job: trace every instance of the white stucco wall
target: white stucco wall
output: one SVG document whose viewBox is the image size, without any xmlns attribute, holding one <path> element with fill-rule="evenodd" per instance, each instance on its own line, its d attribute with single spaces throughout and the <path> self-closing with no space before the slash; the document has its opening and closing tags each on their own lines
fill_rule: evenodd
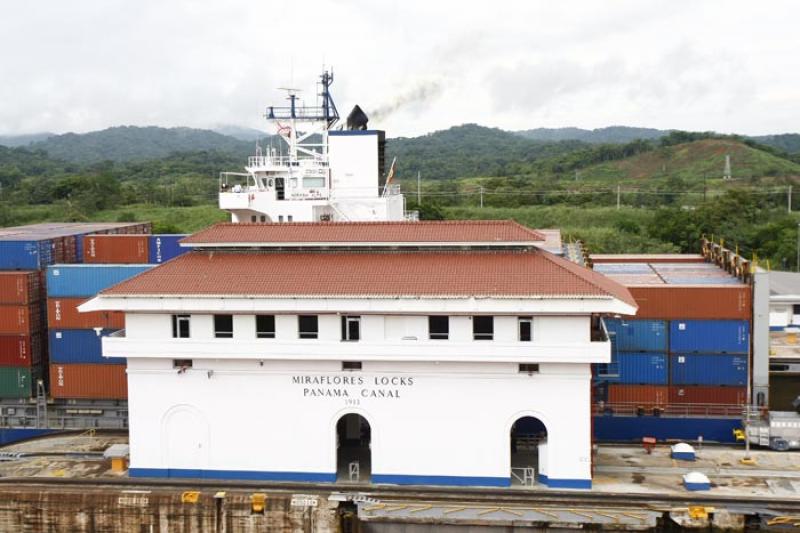
<svg viewBox="0 0 800 533">
<path fill-rule="evenodd" d="M 502 485 L 510 478 L 510 427 L 521 416 L 536 416 L 547 426 L 546 464 L 540 464 L 540 471 L 555 483 L 590 483 L 590 372 L 587 364 L 542 365 L 539 375 L 519 374 L 515 364 L 364 363 L 362 372 L 341 372 L 339 362 L 240 361 L 196 360 L 193 368 L 180 375 L 166 359 L 132 359 L 128 361 L 132 474 L 166 475 L 166 469 L 217 471 L 219 476 L 287 476 L 305 480 L 309 475 L 332 476 L 336 470 L 335 427 L 339 417 L 351 412 L 363 415 L 371 425 L 372 474 L 375 481 L 404 483 L 431 482 L 431 475 L 446 483 Z M 292 380 L 306 376 L 362 378 L 363 385 L 299 385 Z M 316 396 L 309 390 L 347 391 L 350 396 Z M 403 377 L 406 385 L 375 385 L 373 381 Z M 390 391 L 398 397 L 370 398 L 371 391 Z"/>
</svg>

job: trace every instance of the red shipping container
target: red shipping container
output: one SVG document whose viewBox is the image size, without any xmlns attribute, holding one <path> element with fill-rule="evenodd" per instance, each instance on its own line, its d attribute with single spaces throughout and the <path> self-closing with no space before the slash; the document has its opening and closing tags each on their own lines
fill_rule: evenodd
<svg viewBox="0 0 800 533">
<path fill-rule="evenodd" d="M 53 398 L 70 399 L 127 400 L 127 384 L 126 365 L 94 364 L 50 364 L 50 393 Z"/>
<path fill-rule="evenodd" d="M 83 248 L 83 263 L 126 264 L 146 264 L 148 259 L 149 235 L 90 235 L 84 237 Z"/>
<path fill-rule="evenodd" d="M 105 329 L 125 329 L 125 317 L 123 312 L 115 311 L 100 311 L 84 313 L 79 312 L 77 307 L 88 300 L 87 298 L 48 298 L 47 304 L 48 328 L 77 329 L 91 329 L 97 327 L 101 327 Z"/>
<path fill-rule="evenodd" d="M 747 387 L 706 386 L 670 386 L 669 400 L 671 404 L 709 404 L 732 405 L 745 405 L 747 403 Z"/>
<path fill-rule="evenodd" d="M 741 285 L 699 286 L 685 286 L 664 285 L 644 287 L 628 287 L 639 307 L 636 319 L 729 319 L 750 320 L 752 315 L 752 295 L 750 287 Z"/>
<path fill-rule="evenodd" d="M 41 293 L 39 271 L 2 271 L 0 274 L 0 304 L 25 304 L 38 301 Z"/>
<path fill-rule="evenodd" d="M 30 334 L 40 331 L 42 318 L 41 313 L 41 309 L 38 303 L 23 305 L 0 305 L 0 334 Z"/>
<path fill-rule="evenodd" d="M 667 386 L 645 385 L 610 384 L 608 388 L 608 402 L 612 404 L 630 404 L 636 407 L 642 407 L 646 409 L 656 407 L 664 407 L 668 404 L 669 392 Z"/>
<path fill-rule="evenodd" d="M 29 367 L 37 364 L 41 361 L 42 351 L 42 339 L 40 334 L 32 335 L 0 335 L 0 366 L 5 367 L 11 366 L 16 367 Z"/>
</svg>

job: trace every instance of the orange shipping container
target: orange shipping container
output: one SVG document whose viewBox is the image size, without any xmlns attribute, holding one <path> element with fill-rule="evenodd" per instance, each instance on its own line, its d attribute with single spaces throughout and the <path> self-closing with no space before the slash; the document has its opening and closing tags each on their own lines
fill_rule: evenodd
<svg viewBox="0 0 800 533">
<path fill-rule="evenodd" d="M 148 257 L 149 235 L 90 235 L 84 237 L 83 248 L 83 263 L 128 264 L 148 264 Z"/>
<path fill-rule="evenodd" d="M 64 399 L 86 399 L 123 400 L 127 399 L 127 378 L 125 365 L 94 364 L 50 364 L 50 391 L 53 398 Z"/>
<path fill-rule="evenodd" d="M 750 320 L 752 313 L 752 295 L 750 286 L 735 285 L 705 286 L 686 286 L 664 285 L 648 287 L 628 287 L 639 307 L 636 319 L 729 319 Z"/>
<path fill-rule="evenodd" d="M 49 298 L 47 302 L 48 318 L 48 328 L 77 329 L 88 329 L 99 327 L 106 329 L 124 329 L 125 325 L 124 313 L 117 311 L 100 311 L 84 313 L 79 312 L 77 307 L 88 299 L 86 298 Z"/>
<path fill-rule="evenodd" d="M 0 305 L 0 334 L 31 334 L 40 331 L 41 327 L 41 320 L 40 309 L 38 303 L 24 305 Z"/>
<path fill-rule="evenodd" d="M 25 304 L 39 300 L 40 296 L 40 279 L 38 271 L 2 271 L 0 274 L 0 304 Z"/>
<path fill-rule="evenodd" d="M 608 388 L 608 402 L 612 404 L 632 404 L 638 407 L 648 408 L 659 407 L 665 407 L 668 402 L 669 386 L 643 385 L 610 384 Z"/>
</svg>

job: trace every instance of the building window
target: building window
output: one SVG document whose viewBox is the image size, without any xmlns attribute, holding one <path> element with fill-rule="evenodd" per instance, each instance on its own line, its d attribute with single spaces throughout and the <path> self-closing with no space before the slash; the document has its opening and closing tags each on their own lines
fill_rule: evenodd
<svg viewBox="0 0 800 533">
<path fill-rule="evenodd" d="M 532 317 L 519 317 L 518 322 L 519 341 L 528 342 L 532 340 Z"/>
<path fill-rule="evenodd" d="M 287 220 L 288 222 L 292 222 L 293 220 L 293 216 L 291 215 L 287 215 Z"/>
<path fill-rule="evenodd" d="M 798 315 L 800 315 L 800 304 L 795 304 L 791 307 L 793 307 L 793 314 Z"/>
<path fill-rule="evenodd" d="M 539 372 L 539 364 L 520 364 L 518 369 L 519 373 L 523 373 L 532 374 Z"/>
<path fill-rule="evenodd" d="M 298 315 L 298 321 L 299 339 L 318 339 L 318 316 L 314 315 Z"/>
<path fill-rule="evenodd" d="M 253 223 L 257 222 L 257 217 L 256 215 L 252 215 L 251 218 L 251 222 Z"/>
<path fill-rule="evenodd" d="M 189 368 L 192 368 L 193 364 L 193 359 L 173 359 L 173 367 L 184 371 Z"/>
<path fill-rule="evenodd" d="M 358 371 L 362 370 L 362 362 L 358 361 L 342 361 L 342 371 Z"/>
<path fill-rule="evenodd" d="M 284 219 L 283 215 L 279 215 L 278 219 L 279 223 L 281 223 L 285 220 Z"/>
<path fill-rule="evenodd" d="M 449 337 L 449 316 L 428 316 L 429 328 L 429 339 L 434 340 L 447 340 Z"/>
<path fill-rule="evenodd" d="M 260 217 L 260 221 L 261 223 L 265 223 L 266 221 L 266 217 L 265 215 L 261 215 Z"/>
<path fill-rule="evenodd" d="M 473 340 L 493 340 L 493 316 L 475 316 L 473 319 Z"/>
<path fill-rule="evenodd" d="M 173 338 L 190 338 L 190 315 L 172 315 L 172 334 Z"/>
<path fill-rule="evenodd" d="M 233 315 L 214 315 L 214 334 L 216 338 L 233 338 Z"/>
<path fill-rule="evenodd" d="M 275 338 L 275 315 L 256 315 L 256 338 Z"/>
<path fill-rule="evenodd" d="M 341 316 L 341 336 L 342 341 L 358 341 L 360 338 L 360 316 Z"/>
<path fill-rule="evenodd" d="M 323 188 L 325 185 L 325 178 L 321 177 L 305 177 L 302 182 L 304 188 L 309 188 L 313 189 L 318 188 Z"/>
<path fill-rule="evenodd" d="M 297 188 L 298 184 L 298 179 L 296 178 L 291 178 L 290 180 L 290 184 L 291 188 Z"/>
</svg>

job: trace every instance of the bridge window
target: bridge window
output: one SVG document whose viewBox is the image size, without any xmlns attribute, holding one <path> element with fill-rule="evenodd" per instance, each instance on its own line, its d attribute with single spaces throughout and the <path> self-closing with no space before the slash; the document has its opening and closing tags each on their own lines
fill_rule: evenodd
<svg viewBox="0 0 800 533">
<path fill-rule="evenodd" d="M 358 341 L 360 338 L 360 316 L 341 316 L 341 332 L 343 341 Z"/>
<path fill-rule="evenodd" d="M 233 338 L 233 316 L 229 314 L 224 315 L 214 315 L 214 333 L 216 338 Z"/>
<path fill-rule="evenodd" d="M 275 315 L 256 315 L 256 338 L 275 338 Z"/>
<path fill-rule="evenodd" d="M 318 339 L 318 315 L 299 315 L 298 317 L 299 339 Z"/>
<path fill-rule="evenodd" d="M 532 340 L 532 317 L 519 317 L 518 321 L 519 341 L 528 342 Z"/>
<path fill-rule="evenodd" d="M 172 334 L 173 338 L 190 338 L 190 315 L 172 315 Z"/>
<path fill-rule="evenodd" d="M 447 340 L 449 337 L 449 316 L 428 316 L 429 326 L 429 338 L 433 340 Z"/>
<path fill-rule="evenodd" d="M 475 316 L 473 319 L 473 340 L 493 340 L 493 316 Z"/>
</svg>

